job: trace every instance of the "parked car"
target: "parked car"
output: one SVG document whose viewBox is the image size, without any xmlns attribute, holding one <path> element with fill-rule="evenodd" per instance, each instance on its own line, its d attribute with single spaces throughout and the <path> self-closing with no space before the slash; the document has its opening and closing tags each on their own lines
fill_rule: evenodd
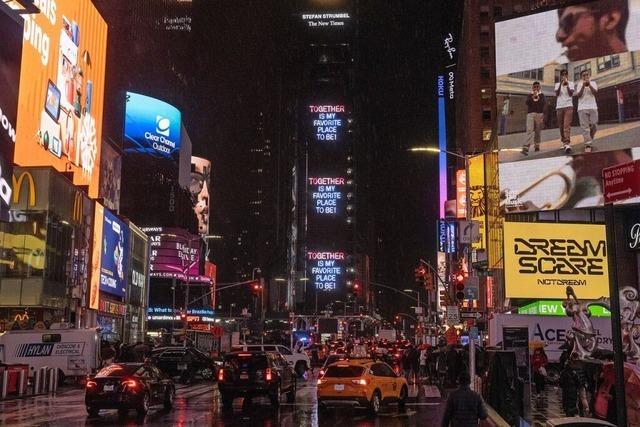
<svg viewBox="0 0 640 427">
<path fill-rule="evenodd" d="M 139 417 L 144 417 L 152 405 L 162 404 L 165 410 L 171 410 L 175 397 L 175 386 L 173 380 L 163 373 L 154 364 L 144 363 L 113 363 L 102 369 L 93 377 L 89 377 L 86 383 L 85 404 L 89 416 L 96 417 L 101 409 L 117 409 L 120 417 L 124 417 L 130 409 L 135 409 Z"/>
<path fill-rule="evenodd" d="M 292 404 L 295 400 L 297 385 L 296 375 L 288 362 L 279 354 L 275 352 L 271 353 L 258 351 L 251 351 L 247 352 L 235 352 L 225 355 L 223 366 L 219 373 L 218 380 L 218 389 L 220 393 L 223 408 L 230 408 L 234 399 L 238 397 L 243 397 L 249 400 L 256 396 L 268 396 L 272 406 L 278 407 L 282 393 L 286 393 L 287 402 Z"/>
<path fill-rule="evenodd" d="M 193 347 L 184 347 L 170 346 L 155 349 L 151 352 L 150 359 L 165 373 L 173 377 L 179 376 L 182 381 L 188 382 L 199 377 L 206 380 L 215 380 L 219 368 L 213 359 L 203 352 Z"/>
<path fill-rule="evenodd" d="M 310 366 L 310 360 L 308 356 L 305 352 L 295 352 L 283 345 L 263 344 L 252 344 L 250 345 L 245 345 L 233 346 L 232 351 L 253 351 L 276 352 L 283 356 L 293 368 L 298 376 L 301 378 Z"/>
</svg>

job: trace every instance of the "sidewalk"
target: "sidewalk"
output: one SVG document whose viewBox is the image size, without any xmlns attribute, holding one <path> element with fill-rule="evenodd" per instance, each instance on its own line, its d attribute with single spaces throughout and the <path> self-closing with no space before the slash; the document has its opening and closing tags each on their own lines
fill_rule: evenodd
<svg viewBox="0 0 640 427">
<path fill-rule="evenodd" d="M 532 396 L 531 400 L 532 412 L 532 427 L 541 426 L 546 426 L 546 421 L 552 418 L 565 417 L 561 404 L 561 390 L 558 386 L 547 385 L 544 393 L 539 396 Z"/>
</svg>

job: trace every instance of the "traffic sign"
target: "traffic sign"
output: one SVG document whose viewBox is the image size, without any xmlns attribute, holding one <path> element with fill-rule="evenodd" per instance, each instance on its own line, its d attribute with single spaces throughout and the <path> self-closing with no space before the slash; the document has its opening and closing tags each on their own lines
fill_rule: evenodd
<svg viewBox="0 0 640 427">
<path fill-rule="evenodd" d="M 640 160 L 636 160 L 631 162 L 621 164 L 603 169 L 602 174 L 605 203 L 611 203 L 624 200 L 631 198 L 640 196 Z"/>
<path fill-rule="evenodd" d="M 482 317 L 482 313 L 478 312 L 460 312 L 460 317 L 464 319 L 464 318 L 469 319 L 477 319 Z"/>
<path fill-rule="evenodd" d="M 478 340 L 479 336 L 479 331 L 477 327 L 471 327 L 469 331 L 469 337 L 473 340 Z"/>
<path fill-rule="evenodd" d="M 450 324 L 456 324 L 460 322 L 460 314 L 459 307 L 457 306 L 447 306 L 446 309 L 447 323 Z"/>
</svg>

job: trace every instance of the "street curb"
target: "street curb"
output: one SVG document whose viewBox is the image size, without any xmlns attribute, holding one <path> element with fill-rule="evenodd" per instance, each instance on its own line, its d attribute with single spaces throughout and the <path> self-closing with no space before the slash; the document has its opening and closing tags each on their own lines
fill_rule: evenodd
<svg viewBox="0 0 640 427">
<path fill-rule="evenodd" d="M 487 409 L 488 417 L 493 426 L 498 427 L 511 427 L 509 423 L 508 423 L 490 406 L 485 404 Z"/>
</svg>

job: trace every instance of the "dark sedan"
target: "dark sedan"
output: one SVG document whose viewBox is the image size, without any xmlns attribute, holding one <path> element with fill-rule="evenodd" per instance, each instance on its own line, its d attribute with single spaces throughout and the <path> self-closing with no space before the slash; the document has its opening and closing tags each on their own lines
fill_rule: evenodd
<svg viewBox="0 0 640 427">
<path fill-rule="evenodd" d="M 149 357 L 161 371 L 171 376 L 179 376 L 182 381 L 188 382 L 196 378 L 201 378 L 207 380 L 211 380 L 215 379 L 219 368 L 215 361 L 202 351 L 192 347 L 180 347 L 171 346 L 154 349 Z"/>
<path fill-rule="evenodd" d="M 86 384 L 85 405 L 89 416 L 96 417 L 101 409 L 117 409 L 121 417 L 125 417 L 130 409 L 135 409 L 139 417 L 144 417 L 152 405 L 162 404 L 165 410 L 171 410 L 175 397 L 175 388 L 173 380 L 165 375 L 155 366 L 151 364 L 135 363 L 116 363 L 107 366 L 98 372 L 96 376 L 89 379 Z"/>
</svg>

